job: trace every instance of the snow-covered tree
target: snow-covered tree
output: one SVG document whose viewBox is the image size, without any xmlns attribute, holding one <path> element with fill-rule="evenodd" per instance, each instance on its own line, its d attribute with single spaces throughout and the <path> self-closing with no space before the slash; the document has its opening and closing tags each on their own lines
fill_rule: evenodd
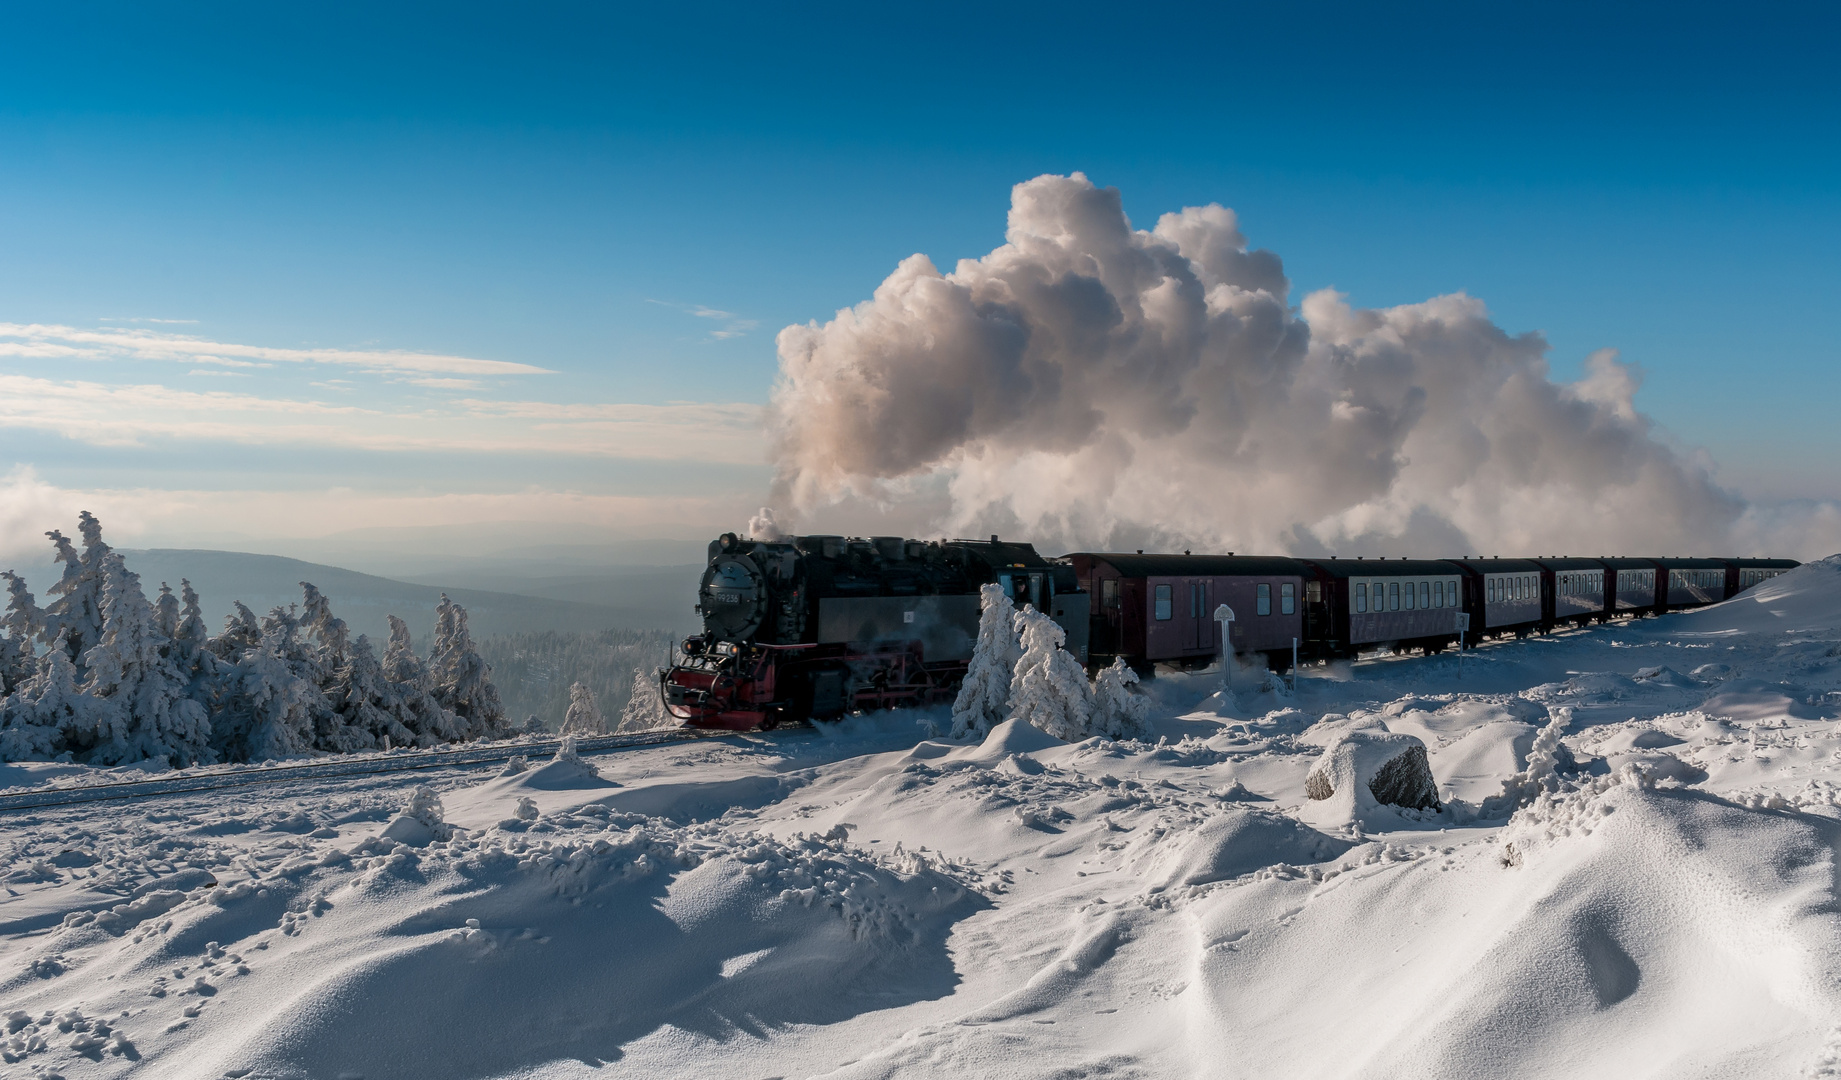
<svg viewBox="0 0 1841 1080">
<path fill-rule="evenodd" d="M 606 733 L 606 721 L 590 688 L 579 681 L 570 686 L 571 702 L 564 718 L 560 732 L 569 735 L 601 735 Z"/>
<path fill-rule="evenodd" d="M 437 741 L 432 733 L 417 730 L 425 725 L 412 703 L 411 689 L 388 680 L 367 636 L 359 635 L 346 649 L 345 658 L 326 693 L 330 709 L 340 721 L 322 741 L 322 748 L 344 752 L 409 745 L 431 746 Z M 412 693 L 425 698 L 419 690 Z"/>
<path fill-rule="evenodd" d="M 234 663 L 244 654 L 258 645 L 262 638 L 262 628 L 252 611 L 240 601 L 233 601 L 234 612 L 225 617 L 224 628 L 218 635 L 207 640 L 206 647 L 212 654 L 220 659 Z"/>
<path fill-rule="evenodd" d="M 243 652 L 225 674 L 219 714 L 213 717 L 213 744 L 222 757 L 229 760 L 261 760 L 300 754 L 314 747 L 319 730 L 319 717 L 329 711 L 317 672 L 297 636 L 298 622 L 288 610 L 276 607 L 263 621 L 257 643 Z M 219 641 L 243 629 L 241 619 L 233 615 Z M 239 613 L 247 615 L 247 609 L 238 604 Z"/>
<path fill-rule="evenodd" d="M 458 740 L 465 737 L 457 718 L 442 707 L 430 691 L 432 680 L 426 665 L 416 653 L 408 625 L 400 618 L 392 614 L 388 618 L 391 634 L 382 664 L 385 677 L 397 686 L 403 698 L 407 725 L 416 733 L 418 746 Z"/>
<path fill-rule="evenodd" d="M 81 677 L 86 670 L 82 657 L 102 637 L 102 562 L 113 551 L 101 538 L 101 528 L 98 519 L 85 510 L 80 515 L 79 530 L 84 543 L 84 552 L 78 553 L 68 538 L 56 530 L 46 533 L 56 548 L 55 560 L 64 565 L 61 579 L 48 590 L 56 599 L 45 608 L 42 638 L 48 644 L 62 637 Z"/>
<path fill-rule="evenodd" d="M 951 733 L 953 738 L 982 737 L 993 726 L 1007 718 L 1010 690 L 1015 666 L 1022 653 L 1016 627 L 1016 612 L 1013 602 L 1000 584 L 985 584 L 981 590 L 981 615 L 977 639 L 967 672 L 953 707 Z"/>
<path fill-rule="evenodd" d="M 1140 683 L 1139 676 L 1120 658 L 1115 658 L 1113 664 L 1099 672 L 1094 681 L 1091 710 L 1091 733 L 1111 739 L 1139 738 L 1151 734 L 1149 722 L 1150 699 L 1134 688 Z"/>
<path fill-rule="evenodd" d="M 1091 693 L 1081 664 L 1062 647 L 1066 632 L 1049 617 L 1026 605 L 1017 615 L 1016 622 L 1021 631 L 1023 654 L 1017 662 L 1009 692 L 1010 714 L 1059 739 L 1072 741 L 1090 737 Z"/>
<path fill-rule="evenodd" d="M 173 638 L 162 632 L 157 610 L 147 602 L 138 575 L 127 569 L 121 555 L 110 550 L 101 564 L 103 627 L 101 639 L 82 657 L 89 673 L 83 689 L 122 712 L 113 740 L 87 748 L 89 761 L 106 764 L 162 757 L 179 766 L 213 759 L 209 744 L 210 724 L 205 708 L 191 696 L 191 673 L 180 664 Z M 176 623 L 177 603 L 171 602 L 171 613 Z M 162 599 L 173 601 L 169 590 Z"/>
<path fill-rule="evenodd" d="M 4 628 L 5 634 L 0 639 L 0 696 L 15 691 L 37 671 L 35 643 L 42 629 L 43 616 L 25 582 L 12 571 L 0 572 L 8 588 L 9 600 L 5 615 L 0 617 L 0 628 Z"/>
<path fill-rule="evenodd" d="M 310 634 L 318 643 L 321 653 L 318 659 L 321 665 L 328 670 L 335 669 L 343 664 L 349 641 L 349 631 L 346 623 L 333 615 L 327 598 L 312 584 L 304 581 L 299 583 L 303 591 L 304 599 L 299 621 L 302 634 Z"/>
<path fill-rule="evenodd" d="M 177 640 L 184 644 L 188 652 L 194 652 L 203 647 L 209 636 L 202 614 L 199 597 L 188 580 L 182 578 L 181 600 L 182 604 L 178 625 L 174 635 Z"/>
<path fill-rule="evenodd" d="M 0 730 L 0 755 L 9 760 L 45 759 L 67 751 L 82 752 L 98 745 L 110 745 L 120 739 L 121 710 L 79 689 L 75 664 L 70 657 L 67 641 L 62 632 L 42 659 L 37 673 L 6 701 L 5 727 Z"/>
<path fill-rule="evenodd" d="M 158 596 L 153 604 L 154 622 L 157 632 L 163 637 L 169 639 L 176 638 L 181 617 L 180 601 L 174 594 L 167 583 L 162 582 Z"/>
<path fill-rule="evenodd" d="M 616 733 L 644 731 L 675 726 L 676 722 L 666 713 L 661 696 L 656 672 L 642 666 L 635 669 L 632 691 L 615 729 Z"/>
<path fill-rule="evenodd" d="M 434 648 L 429 667 L 433 682 L 433 694 L 442 707 L 456 715 L 462 738 L 495 738 L 511 735 L 511 726 L 497 692 L 490 679 L 490 669 L 474 648 L 468 629 L 466 610 L 443 594 L 441 603 L 437 608 Z"/>
</svg>

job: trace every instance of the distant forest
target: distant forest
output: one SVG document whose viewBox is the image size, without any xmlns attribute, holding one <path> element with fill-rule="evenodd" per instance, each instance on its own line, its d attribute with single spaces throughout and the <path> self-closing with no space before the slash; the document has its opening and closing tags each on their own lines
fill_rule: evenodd
<svg viewBox="0 0 1841 1080">
<path fill-rule="evenodd" d="M 522 724 L 534 714 L 548 731 L 556 731 L 570 704 L 570 685 L 578 681 L 590 689 L 604 714 L 617 717 L 625 711 L 638 677 L 646 679 L 645 693 L 656 694 L 655 669 L 668 663 L 680 636 L 665 630 L 607 630 L 596 633 L 541 632 L 491 636 L 477 640 L 476 649 L 489 666 L 506 712 L 514 724 Z"/>
</svg>

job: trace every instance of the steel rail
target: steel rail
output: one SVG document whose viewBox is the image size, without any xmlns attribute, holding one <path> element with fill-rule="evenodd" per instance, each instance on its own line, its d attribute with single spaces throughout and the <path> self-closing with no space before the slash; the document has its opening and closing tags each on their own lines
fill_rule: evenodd
<svg viewBox="0 0 1841 1080">
<path fill-rule="evenodd" d="M 317 779 L 368 776 L 388 773 L 447 768 L 509 760 L 517 756 L 539 756 L 552 753 L 560 746 L 560 738 L 410 754 L 366 756 L 355 760 L 318 761 L 304 764 L 248 767 L 225 772 L 0 793 L 0 812 L 58 807 L 91 802 L 186 794 L 222 789 Z M 733 737 L 742 733 L 681 728 L 660 731 L 577 738 L 577 753 L 639 748 L 712 738 Z"/>
</svg>

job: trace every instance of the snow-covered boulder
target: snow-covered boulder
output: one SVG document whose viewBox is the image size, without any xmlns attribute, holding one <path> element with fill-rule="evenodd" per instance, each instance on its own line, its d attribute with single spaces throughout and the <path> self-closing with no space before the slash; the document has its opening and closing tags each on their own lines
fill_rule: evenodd
<svg viewBox="0 0 1841 1080">
<path fill-rule="evenodd" d="M 1380 804 L 1413 809 L 1437 809 L 1441 806 L 1424 743 L 1413 735 L 1369 729 L 1344 732 L 1329 744 L 1307 778 L 1305 788 L 1310 799 L 1326 803 L 1340 819 L 1345 808 L 1351 818 L 1360 819 Z"/>
</svg>

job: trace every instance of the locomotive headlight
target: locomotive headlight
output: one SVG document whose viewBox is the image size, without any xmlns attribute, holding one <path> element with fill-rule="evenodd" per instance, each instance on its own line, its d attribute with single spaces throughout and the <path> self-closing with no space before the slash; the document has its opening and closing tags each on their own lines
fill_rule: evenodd
<svg viewBox="0 0 1841 1080">
<path fill-rule="evenodd" d="M 763 574 L 748 555 L 719 555 L 706 570 L 698 593 L 706 630 L 713 639 L 735 642 L 746 641 L 758 630 L 766 612 L 768 596 Z"/>
</svg>

